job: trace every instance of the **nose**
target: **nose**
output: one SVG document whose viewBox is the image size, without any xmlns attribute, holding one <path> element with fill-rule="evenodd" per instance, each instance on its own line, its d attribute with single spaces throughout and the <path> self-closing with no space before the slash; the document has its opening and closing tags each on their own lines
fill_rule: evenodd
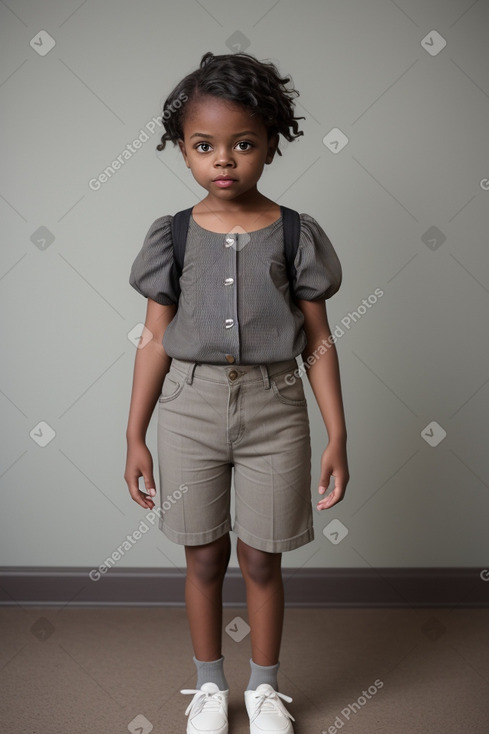
<svg viewBox="0 0 489 734">
<path fill-rule="evenodd" d="M 214 161 L 214 165 L 218 167 L 234 167 L 234 159 L 232 155 L 232 150 L 228 149 L 229 148 L 223 146 L 217 149 Z"/>
</svg>

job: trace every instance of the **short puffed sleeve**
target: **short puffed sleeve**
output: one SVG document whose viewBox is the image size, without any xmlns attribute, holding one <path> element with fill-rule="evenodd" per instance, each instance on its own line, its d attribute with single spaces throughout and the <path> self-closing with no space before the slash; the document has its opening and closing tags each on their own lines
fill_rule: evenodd
<svg viewBox="0 0 489 734">
<path fill-rule="evenodd" d="M 294 263 L 296 271 L 296 277 L 293 288 L 296 299 L 303 300 L 327 299 L 334 295 L 339 289 L 342 281 L 342 267 L 333 245 L 327 235 L 315 219 L 307 214 L 300 214 L 301 230 L 298 250 Z"/>
<path fill-rule="evenodd" d="M 129 281 L 130 285 L 145 297 L 150 298 L 160 304 L 167 305 L 178 303 L 179 298 L 178 285 L 174 259 L 171 227 L 172 223 L 172 216 L 166 215 L 155 220 L 147 233 L 140 251 L 132 264 Z"/>
</svg>

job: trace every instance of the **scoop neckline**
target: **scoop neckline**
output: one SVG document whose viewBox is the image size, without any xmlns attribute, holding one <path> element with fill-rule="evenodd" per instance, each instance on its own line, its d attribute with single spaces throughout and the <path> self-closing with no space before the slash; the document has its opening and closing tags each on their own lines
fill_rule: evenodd
<svg viewBox="0 0 489 734">
<path fill-rule="evenodd" d="M 233 234 L 232 230 L 228 232 L 217 232 L 203 228 L 202 226 L 197 223 L 192 212 L 190 218 L 195 226 L 199 229 L 207 233 L 222 236 L 229 234 Z M 282 221 L 282 213 L 279 218 L 270 224 L 265 227 L 256 230 L 246 231 L 246 234 L 254 234 L 262 232 L 275 226 Z"/>
</svg>

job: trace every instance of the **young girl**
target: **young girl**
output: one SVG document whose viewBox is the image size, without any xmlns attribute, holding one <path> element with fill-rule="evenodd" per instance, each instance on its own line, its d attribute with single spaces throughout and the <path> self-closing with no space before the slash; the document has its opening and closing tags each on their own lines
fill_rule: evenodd
<svg viewBox="0 0 489 734">
<path fill-rule="evenodd" d="M 164 150 L 167 140 L 179 145 L 186 165 L 207 195 L 194 206 L 189 222 L 183 270 L 179 282 L 173 252 L 172 215 L 160 216 L 151 226 L 131 269 L 130 284 L 148 299 L 145 324 L 150 340 L 137 351 L 127 433 L 126 481 L 132 498 L 144 509 L 153 509 L 155 492 L 152 457 L 145 443 L 148 424 L 158 400 L 158 452 L 160 487 L 159 528 L 174 542 L 184 545 L 187 565 L 185 598 L 197 673 L 196 689 L 181 691 L 194 696 L 187 710 L 187 733 L 228 734 L 228 692 L 221 651 L 222 619 L 222 586 L 230 556 L 230 529 L 237 534 L 237 556 L 246 585 L 252 652 L 250 678 L 244 694 L 252 734 L 293 734 L 292 717 L 282 702 L 293 700 L 278 691 L 277 677 L 284 611 L 281 555 L 314 540 L 311 500 L 310 434 L 306 400 L 296 360 L 299 353 L 308 365 L 307 374 L 325 424 L 329 440 L 321 458 L 319 494 L 325 493 L 333 475 L 335 488 L 317 501 L 317 510 L 329 509 L 343 498 L 349 478 L 346 449 L 346 433 L 337 355 L 326 316 L 325 301 L 341 287 L 341 265 L 329 239 L 313 217 L 301 213 L 299 245 L 291 271 L 284 255 L 283 218 L 280 206 L 256 189 L 265 166 L 279 151 L 279 135 L 292 142 L 300 133 L 292 100 L 298 92 L 286 86 L 290 79 L 280 77 L 275 66 L 244 53 L 216 56 L 206 52 L 198 69 L 179 82 L 166 100 L 163 112 L 165 132 L 157 149 Z M 234 477 L 236 517 L 232 526 L 229 509 L 232 468 Z M 146 493 L 137 487 L 142 475 Z"/>
</svg>

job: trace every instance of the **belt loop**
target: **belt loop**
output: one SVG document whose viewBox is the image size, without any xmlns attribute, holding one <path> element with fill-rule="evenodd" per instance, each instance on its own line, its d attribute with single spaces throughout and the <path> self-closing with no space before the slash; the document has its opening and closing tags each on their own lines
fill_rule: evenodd
<svg viewBox="0 0 489 734">
<path fill-rule="evenodd" d="M 186 381 L 188 384 L 192 384 L 195 369 L 198 363 L 196 362 L 192 362 L 189 367 L 187 375 Z"/>
<path fill-rule="evenodd" d="M 265 389 L 270 389 L 270 381 L 268 369 L 266 364 L 261 364 L 259 365 L 261 372 Z"/>
</svg>

